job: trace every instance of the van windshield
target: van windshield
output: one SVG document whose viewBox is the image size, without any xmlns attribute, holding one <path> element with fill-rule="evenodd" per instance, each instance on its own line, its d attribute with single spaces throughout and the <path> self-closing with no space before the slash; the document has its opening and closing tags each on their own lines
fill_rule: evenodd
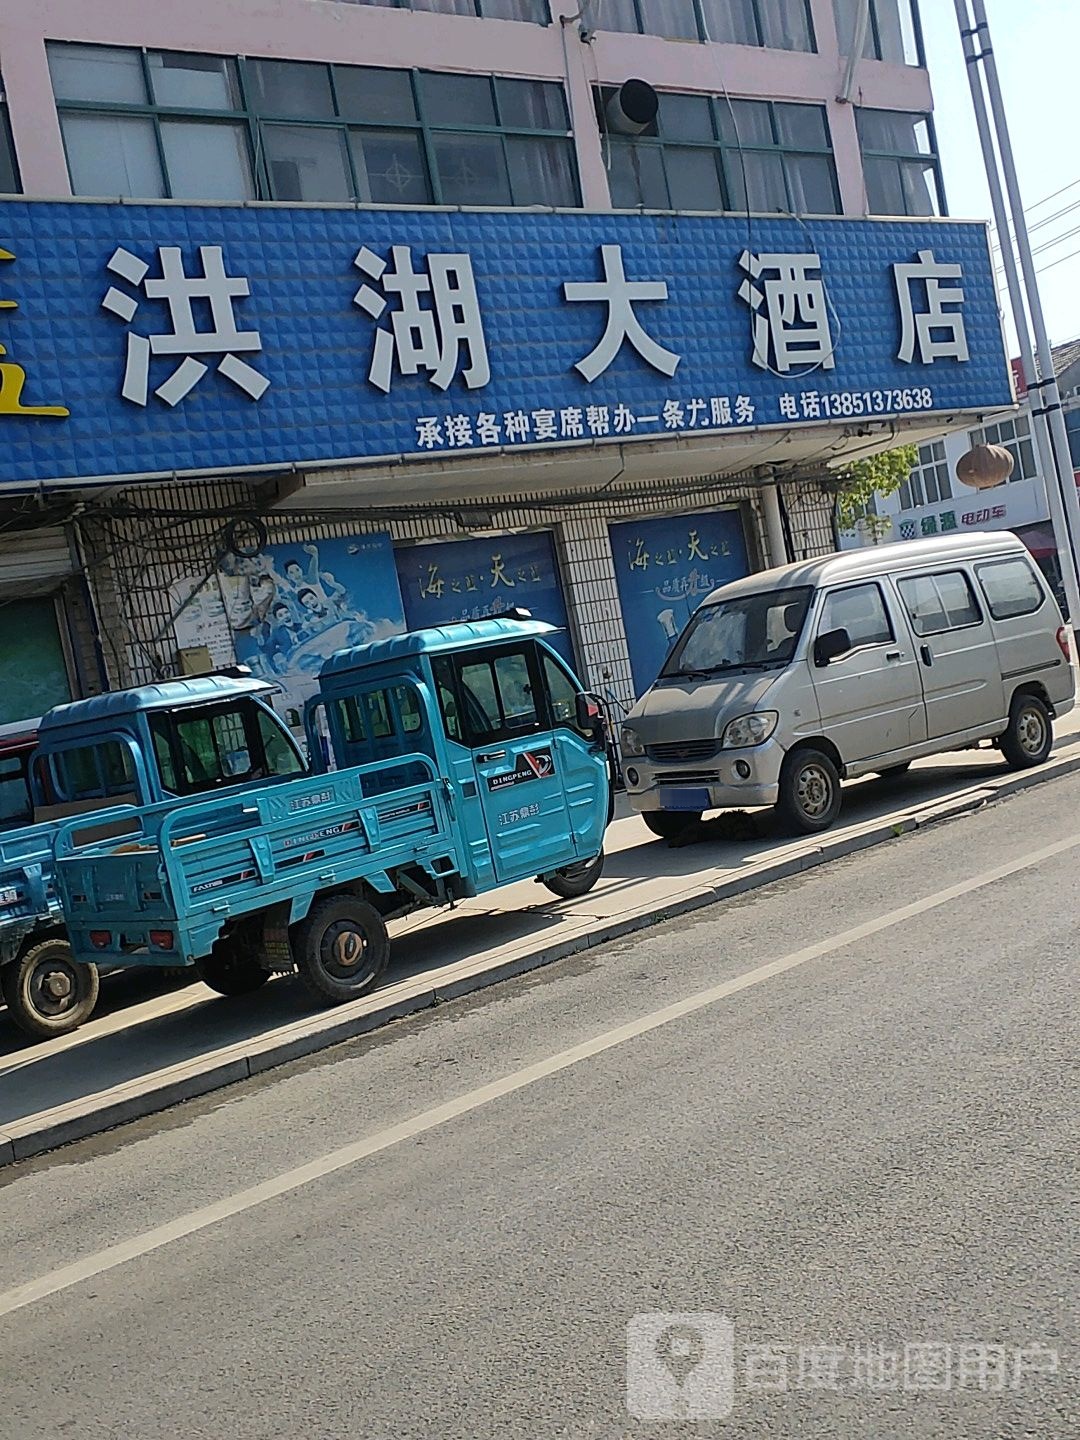
<svg viewBox="0 0 1080 1440">
<path fill-rule="evenodd" d="M 702 676 L 730 670 L 777 667 L 787 664 L 792 657 L 805 620 L 812 593 L 811 587 L 799 587 L 752 594 L 704 605 L 694 614 L 661 672 L 661 678 Z"/>
</svg>

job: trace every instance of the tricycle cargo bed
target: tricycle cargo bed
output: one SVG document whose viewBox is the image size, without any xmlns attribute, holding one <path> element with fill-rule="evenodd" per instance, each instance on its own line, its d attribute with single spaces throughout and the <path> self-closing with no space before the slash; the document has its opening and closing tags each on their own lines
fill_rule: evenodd
<svg viewBox="0 0 1080 1440">
<path fill-rule="evenodd" d="M 285 924 L 303 919 L 315 894 L 363 882 L 375 896 L 395 897 L 401 871 L 431 877 L 431 892 L 448 883 L 460 868 L 449 823 L 444 787 L 427 756 L 410 757 L 431 779 L 387 794 L 364 795 L 365 767 L 277 784 L 270 789 L 177 807 L 175 803 L 142 812 L 142 831 L 122 844 L 70 851 L 78 839 L 78 824 L 66 826 L 58 848 L 58 874 L 73 947 L 80 958 L 104 959 L 147 949 L 146 961 L 169 965 L 206 955 L 232 921 L 285 903 Z"/>
</svg>

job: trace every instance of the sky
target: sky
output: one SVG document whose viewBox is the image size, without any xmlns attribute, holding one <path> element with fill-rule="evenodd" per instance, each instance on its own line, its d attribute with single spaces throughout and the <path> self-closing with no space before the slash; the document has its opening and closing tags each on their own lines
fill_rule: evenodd
<svg viewBox="0 0 1080 1440">
<path fill-rule="evenodd" d="M 985 0 L 1033 248 L 1047 246 L 1035 258 L 1047 327 L 1054 345 L 1080 337 L 1080 148 L 1077 144 L 1077 91 L 1080 86 L 1080 0 Z M 991 207 L 953 0 L 921 0 L 920 9 L 935 105 L 935 122 L 949 214 L 958 218 L 991 218 Z M 1014 331 L 1007 325 L 1012 353 L 1016 353 Z"/>
</svg>

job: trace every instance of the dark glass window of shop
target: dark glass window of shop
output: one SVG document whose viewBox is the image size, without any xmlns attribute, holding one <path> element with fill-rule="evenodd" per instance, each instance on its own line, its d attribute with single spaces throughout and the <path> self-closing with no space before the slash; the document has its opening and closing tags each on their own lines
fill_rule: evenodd
<svg viewBox="0 0 1080 1440">
<path fill-rule="evenodd" d="M 49 44 L 49 59 L 73 191 L 76 195 L 220 201 L 252 199 L 418 205 L 579 206 L 580 194 L 563 86 L 552 82 L 62 44 Z"/>
<path fill-rule="evenodd" d="M 628 138 L 612 134 L 605 135 L 612 205 L 617 208 L 747 211 L 759 213 L 839 214 L 839 193 L 825 109 L 816 105 L 727 99 L 662 92 L 657 120 L 644 135 Z M 610 90 L 598 92 L 601 125 Z"/>
<path fill-rule="evenodd" d="M 19 193 L 21 189 L 13 142 L 6 105 L 0 91 L 0 194 L 8 194 Z"/>
</svg>

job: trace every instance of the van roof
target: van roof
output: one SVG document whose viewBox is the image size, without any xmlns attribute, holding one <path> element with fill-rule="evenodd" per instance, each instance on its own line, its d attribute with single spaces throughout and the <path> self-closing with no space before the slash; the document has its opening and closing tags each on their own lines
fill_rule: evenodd
<svg viewBox="0 0 1080 1440">
<path fill-rule="evenodd" d="M 1010 531 L 995 531 L 877 545 L 805 560 L 752 574 L 719 587 L 707 596 L 705 603 L 768 590 L 807 586 L 818 588 L 823 585 L 871 577 L 894 570 L 1012 553 L 1029 554 L 1023 542 Z"/>
<path fill-rule="evenodd" d="M 454 622 L 442 626 L 410 631 L 384 639 L 337 651 L 327 659 L 320 672 L 320 681 L 358 669 L 417 655 L 462 650 L 528 637 L 541 637 L 557 633 L 557 627 L 540 620 L 518 620 L 491 618 L 469 622 Z"/>
<path fill-rule="evenodd" d="M 108 721 L 139 712 L 222 701 L 245 695 L 266 695 L 278 688 L 269 682 L 254 678 L 234 678 L 204 676 L 172 680 L 103 694 L 53 707 L 40 721 L 41 738 L 58 730 L 78 725 Z"/>
</svg>

